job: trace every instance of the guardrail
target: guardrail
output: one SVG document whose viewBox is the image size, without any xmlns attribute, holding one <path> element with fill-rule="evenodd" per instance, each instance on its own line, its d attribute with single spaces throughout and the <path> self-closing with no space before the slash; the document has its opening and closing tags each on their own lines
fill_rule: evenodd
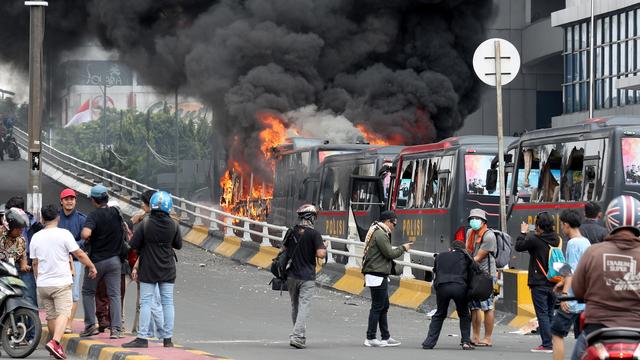
<svg viewBox="0 0 640 360">
<path fill-rule="evenodd" d="M 262 246 L 273 246 L 273 242 L 280 245 L 288 228 L 227 213 L 213 207 L 195 203 L 185 199 L 172 195 L 175 210 L 184 222 L 192 221 L 194 226 L 204 226 L 205 221 L 209 223 L 209 229 L 214 231 L 223 230 L 226 236 L 236 236 L 234 230 L 239 232 L 242 241 L 253 241 L 252 235 L 259 239 Z M 42 161 L 56 169 L 74 178 L 79 178 L 91 184 L 102 183 L 121 198 L 139 198 L 144 191 L 154 189 L 144 184 L 99 167 L 53 148 L 48 144 L 42 142 Z M 327 252 L 332 255 L 340 255 L 348 258 L 347 267 L 357 267 L 357 260 L 362 256 L 356 250 L 364 245 L 361 241 L 354 239 L 345 239 L 328 236 L 322 236 L 328 244 Z M 427 259 L 434 259 L 434 253 L 411 250 L 405 253 L 402 260 L 396 260 L 397 265 L 402 266 L 402 278 L 413 278 L 412 269 L 432 272 L 432 267 L 412 262 L 412 256 Z M 27 151 L 28 135 L 23 131 L 14 127 L 14 134 L 18 144 L 23 150 Z M 346 245 L 347 251 L 332 248 L 333 243 Z M 327 262 L 335 262 L 332 256 L 327 256 Z"/>
</svg>

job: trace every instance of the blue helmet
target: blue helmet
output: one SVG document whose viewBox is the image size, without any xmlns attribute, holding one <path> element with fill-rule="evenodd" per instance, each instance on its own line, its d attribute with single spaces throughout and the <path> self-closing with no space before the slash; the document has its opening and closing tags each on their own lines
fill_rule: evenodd
<svg viewBox="0 0 640 360">
<path fill-rule="evenodd" d="M 173 204 L 172 197 L 168 192 L 163 191 L 159 191 L 154 193 L 150 200 L 150 206 L 151 210 L 158 210 L 163 212 L 169 214 L 172 208 Z"/>
</svg>

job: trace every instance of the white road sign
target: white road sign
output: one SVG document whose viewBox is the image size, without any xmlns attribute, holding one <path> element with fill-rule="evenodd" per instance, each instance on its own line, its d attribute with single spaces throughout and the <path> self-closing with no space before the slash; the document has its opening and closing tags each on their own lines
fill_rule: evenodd
<svg viewBox="0 0 640 360">
<path fill-rule="evenodd" d="M 479 45 L 474 54 L 473 61 L 473 67 L 478 77 L 485 83 L 491 86 L 496 86 L 496 59 L 495 55 L 496 41 L 500 41 L 500 51 L 501 85 L 506 85 L 516 77 L 520 67 L 520 56 L 515 46 L 506 40 L 497 38 L 493 38 L 485 41 Z"/>
</svg>

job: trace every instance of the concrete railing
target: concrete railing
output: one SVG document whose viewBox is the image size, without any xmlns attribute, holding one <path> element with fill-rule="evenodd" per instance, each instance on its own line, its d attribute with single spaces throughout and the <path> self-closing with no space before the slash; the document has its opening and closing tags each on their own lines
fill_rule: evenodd
<svg viewBox="0 0 640 360">
<path fill-rule="evenodd" d="M 203 226 L 207 222 L 211 231 L 223 231 L 225 236 L 236 236 L 235 230 L 243 241 L 253 241 L 258 238 L 262 246 L 273 246 L 274 243 L 280 245 L 288 228 L 231 214 L 211 206 L 195 203 L 183 198 L 172 195 L 174 212 L 179 215 L 182 222 L 195 226 Z M 135 202 L 145 190 L 156 190 L 148 186 L 64 153 L 43 142 L 41 158 L 44 163 L 77 180 L 92 184 L 101 183 L 120 197 Z M 340 255 L 348 258 L 347 267 L 357 267 L 357 260 L 363 256 L 356 251 L 358 247 L 362 247 L 363 243 L 355 239 L 345 239 L 328 236 L 322 236 L 328 244 L 327 252 L 332 255 Z M 412 269 L 432 272 L 432 267 L 412 262 L 412 256 L 427 259 L 434 259 L 434 253 L 412 250 L 404 254 L 403 259 L 395 262 L 402 267 L 402 278 L 413 278 Z M 29 136 L 23 131 L 14 127 L 14 133 L 19 146 L 26 151 Z M 332 249 L 331 243 L 337 243 L 346 245 L 348 251 Z M 328 255 L 327 262 L 334 262 L 333 257 Z"/>
</svg>

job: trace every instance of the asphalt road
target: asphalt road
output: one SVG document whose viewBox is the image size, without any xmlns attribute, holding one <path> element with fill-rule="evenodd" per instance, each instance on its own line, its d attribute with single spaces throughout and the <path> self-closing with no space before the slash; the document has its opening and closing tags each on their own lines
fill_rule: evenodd
<svg viewBox="0 0 640 360">
<path fill-rule="evenodd" d="M 183 250 L 178 252 L 178 278 L 176 284 L 176 316 L 174 342 L 181 345 L 236 359 L 293 359 L 302 357 L 306 359 L 369 359 L 410 358 L 435 356 L 448 359 L 547 359 L 550 355 L 529 353 L 529 349 L 540 343 L 539 337 L 510 334 L 514 329 L 498 324 L 494 336 L 494 347 L 465 352 L 461 350 L 457 320 L 447 320 L 436 350 L 421 350 L 420 345 L 425 336 L 429 322 L 426 315 L 412 310 L 392 307 L 389 314 L 390 328 L 393 337 L 403 342 L 399 348 L 367 348 L 363 346 L 370 303 L 366 300 L 329 289 L 317 288 L 312 304 L 313 308 L 307 331 L 307 350 L 295 350 L 288 345 L 288 336 L 291 329 L 289 294 L 271 291 L 267 285 L 271 278 L 268 272 L 250 266 L 246 266 L 186 244 Z M 9 196 L 26 193 L 26 162 L 0 162 L 0 201 L 4 202 Z M 63 188 L 43 176 L 44 203 L 58 203 L 57 195 Z M 132 285 L 127 293 L 126 310 L 126 327 L 130 328 L 134 310 L 135 292 Z M 87 200 L 80 199 L 79 206 L 84 211 L 91 210 Z M 49 358 L 45 352 L 39 351 L 34 358 Z M 569 340 L 569 350 L 573 345 L 573 340 Z"/>
</svg>

